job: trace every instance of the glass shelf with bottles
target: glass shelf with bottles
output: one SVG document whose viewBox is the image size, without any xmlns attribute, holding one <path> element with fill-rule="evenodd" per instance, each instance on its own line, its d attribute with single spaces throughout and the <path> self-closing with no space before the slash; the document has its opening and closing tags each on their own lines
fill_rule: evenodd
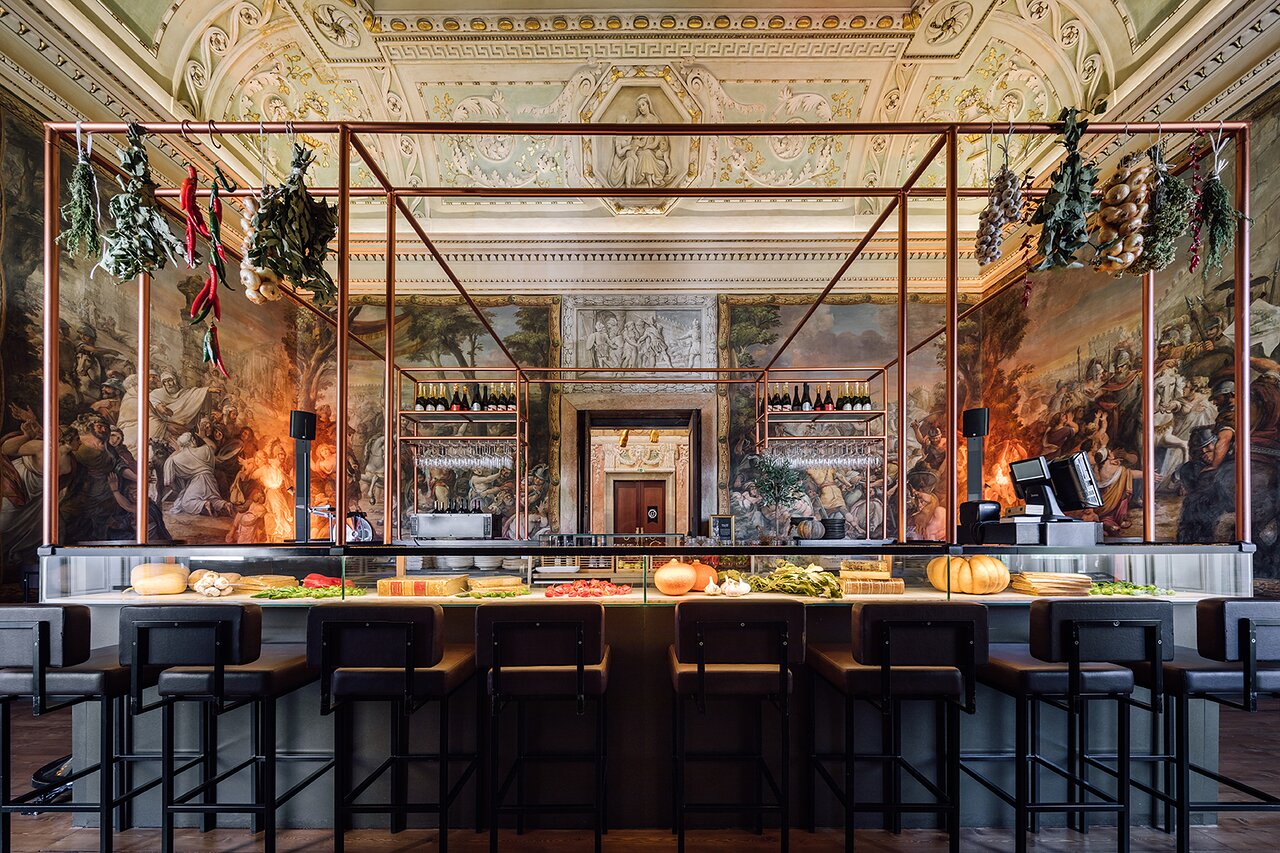
<svg viewBox="0 0 1280 853">
<path fill-rule="evenodd" d="M 454 423 L 458 422 L 497 423 L 515 423 L 518 415 L 517 387 L 515 382 L 498 382 L 494 383 L 472 382 L 453 383 L 443 382 L 418 382 L 416 386 L 413 408 L 400 411 L 401 416 L 417 423 Z"/>
<path fill-rule="evenodd" d="M 816 382 L 812 389 L 810 382 L 794 382 L 789 389 L 786 382 L 772 382 L 767 385 L 767 393 L 758 401 L 758 419 L 790 423 L 835 422 L 852 422 L 861 423 L 884 415 L 883 405 L 872 397 L 870 381 L 829 382 Z"/>
</svg>

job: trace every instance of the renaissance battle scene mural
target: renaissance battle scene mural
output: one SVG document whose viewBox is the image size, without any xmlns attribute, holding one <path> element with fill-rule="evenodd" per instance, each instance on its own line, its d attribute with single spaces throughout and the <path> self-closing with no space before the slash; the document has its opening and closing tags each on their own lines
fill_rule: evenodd
<svg viewBox="0 0 1280 853">
<path fill-rule="evenodd" d="M 788 530 L 787 520 L 794 516 L 843 519 L 850 538 L 893 538 L 898 530 L 897 503 L 896 371 L 888 371 L 889 399 L 885 405 L 877 378 L 872 391 L 877 408 L 887 408 L 888 465 L 850 468 L 817 465 L 804 469 L 803 495 L 792 504 L 771 507 L 763 500 L 759 486 L 755 448 L 755 400 L 752 385 L 734 386 L 722 396 L 722 422 L 727 422 L 727 454 L 722 450 L 721 463 L 728 471 L 727 511 L 735 515 L 737 536 L 745 541 Z M 912 299 L 907 309 L 909 345 L 921 347 L 908 360 L 908 421 L 906 482 L 908 514 L 906 526 L 910 538 L 946 539 L 943 497 L 945 482 L 944 393 L 940 360 L 943 305 L 939 298 Z M 890 365 L 896 358 L 897 313 L 895 296 L 830 296 L 786 349 L 776 366 L 835 365 L 855 361 L 860 365 Z M 758 368 L 769 361 L 781 340 L 792 330 L 812 300 L 800 297 L 721 297 L 720 366 Z M 818 429 L 832 435 L 849 427 L 787 425 L 781 428 L 795 434 Z M 841 384 L 840 375 L 815 372 L 812 378 L 824 383 Z M 803 373 L 786 376 L 804 383 Z"/>
</svg>

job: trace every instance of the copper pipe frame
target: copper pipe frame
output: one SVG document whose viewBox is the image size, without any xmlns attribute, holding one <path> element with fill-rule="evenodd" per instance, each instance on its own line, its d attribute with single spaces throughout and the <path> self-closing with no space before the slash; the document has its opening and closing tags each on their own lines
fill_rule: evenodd
<svg viewBox="0 0 1280 853">
<path fill-rule="evenodd" d="M 383 487 L 383 544 L 390 545 L 394 541 L 393 519 L 394 502 L 397 497 L 389 486 L 393 467 L 397 467 L 397 442 L 393 440 L 398 433 L 399 388 L 395 364 L 395 328 L 394 324 L 396 257 L 396 214 L 395 193 L 387 195 L 386 212 L 387 244 L 386 258 L 385 307 L 384 421 L 385 429 L 383 462 L 384 466 Z"/>
<path fill-rule="evenodd" d="M 907 344 L 908 248 L 908 221 L 909 217 L 908 200 L 904 195 L 898 202 L 897 325 L 897 397 L 898 401 L 897 424 L 898 445 L 896 454 L 898 467 L 896 500 L 898 521 L 897 542 L 907 542 L 907 509 L 905 479 L 906 472 L 907 388 L 906 366 L 907 360 Z M 886 492 L 888 483 L 886 460 L 885 473 Z"/>
<path fill-rule="evenodd" d="M 138 279 L 137 312 L 137 326 L 138 346 L 137 353 L 138 433 L 137 438 L 135 514 L 135 536 L 138 544 L 147 544 L 149 512 L 148 504 L 150 472 L 149 460 L 150 366 L 150 322 L 151 276 L 143 272 Z"/>
<path fill-rule="evenodd" d="M 42 509 L 43 513 L 43 541 L 49 545 L 59 545 L 59 435 L 60 431 L 58 386 L 59 380 L 59 300 L 60 252 L 57 241 L 60 218 L 59 208 L 61 135 L 57 129 L 45 127 L 44 174 L 45 181 L 43 207 L 45 255 L 43 261 L 45 285 L 44 294 L 43 349 L 43 416 L 44 420 Z M 140 387 L 140 397 L 146 397 Z"/>
<path fill-rule="evenodd" d="M 335 545 L 342 546 L 346 541 L 346 518 L 348 510 L 347 479 L 347 426 L 349 394 L 348 382 L 349 294 L 350 191 L 350 129 L 343 125 L 340 129 L 338 145 L 339 226 L 338 231 L 337 287 L 336 380 L 335 405 L 337 422 L 335 432 L 335 456 L 337 460 L 335 475 L 334 529 L 331 533 Z"/>
<path fill-rule="evenodd" d="M 959 268 L 958 221 L 958 132 L 953 126 L 947 133 L 946 146 L 946 185 L 948 192 L 946 203 L 946 301 L 947 322 L 946 343 L 946 488 L 947 504 L 945 537 L 952 537 L 957 526 L 957 488 L 956 451 L 958 416 L 958 286 Z"/>
<path fill-rule="evenodd" d="M 1251 142 L 1249 125 L 1245 123 L 1235 131 L 1236 189 L 1237 206 L 1241 215 L 1236 233 L 1235 250 L 1234 320 L 1235 334 L 1235 448 L 1236 538 L 1243 542 L 1251 541 L 1252 528 L 1251 413 L 1250 372 L 1251 342 L 1251 257 L 1250 218 L 1251 214 L 1250 161 Z"/>
<path fill-rule="evenodd" d="M 1142 415 L 1144 428 L 1141 458 L 1141 469 L 1143 481 L 1142 496 L 1142 527 L 1144 541 L 1151 542 L 1156 541 L 1155 516 L 1155 456 L 1154 421 L 1155 410 L 1154 387 L 1155 361 L 1155 272 L 1149 271 L 1142 276 L 1141 338 L 1143 342 L 1142 359 Z"/>
</svg>

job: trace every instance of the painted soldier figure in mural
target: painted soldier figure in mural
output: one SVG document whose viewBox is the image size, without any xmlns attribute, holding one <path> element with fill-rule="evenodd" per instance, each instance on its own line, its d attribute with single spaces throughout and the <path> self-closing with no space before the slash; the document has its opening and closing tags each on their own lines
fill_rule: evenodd
<svg viewBox="0 0 1280 853">
<path fill-rule="evenodd" d="M 1135 366 L 1132 352 L 1126 346 L 1116 347 L 1113 356 L 1113 371 L 1099 389 L 1097 406 L 1108 414 L 1111 427 L 1110 438 L 1118 446 L 1127 450 L 1136 450 L 1140 443 L 1141 421 L 1141 373 Z"/>
<path fill-rule="evenodd" d="M 1221 475 L 1224 470 L 1213 465 L 1214 450 L 1219 438 L 1211 426 L 1202 426 L 1193 431 L 1190 441 L 1191 458 L 1179 471 L 1179 480 L 1187 490 L 1179 515 L 1176 538 L 1179 543 L 1207 543 L 1217 541 L 1219 524 L 1223 516 L 1234 510 L 1234 496 Z"/>
</svg>

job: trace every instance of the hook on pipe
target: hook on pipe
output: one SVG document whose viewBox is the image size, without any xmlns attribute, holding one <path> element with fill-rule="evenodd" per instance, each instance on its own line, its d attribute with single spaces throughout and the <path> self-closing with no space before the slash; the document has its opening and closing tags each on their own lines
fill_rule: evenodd
<svg viewBox="0 0 1280 853">
<path fill-rule="evenodd" d="M 211 118 L 207 123 L 208 134 L 210 143 L 215 150 L 222 150 L 223 146 L 217 141 L 214 122 Z"/>
</svg>

